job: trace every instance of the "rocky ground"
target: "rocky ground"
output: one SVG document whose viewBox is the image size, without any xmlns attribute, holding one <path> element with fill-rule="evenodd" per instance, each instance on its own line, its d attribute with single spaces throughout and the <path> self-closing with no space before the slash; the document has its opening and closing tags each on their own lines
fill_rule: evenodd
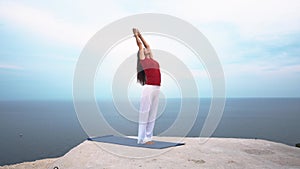
<svg viewBox="0 0 300 169">
<path fill-rule="evenodd" d="M 155 140 L 170 141 L 177 142 L 175 141 L 185 142 L 185 145 L 166 149 L 151 149 L 132 147 L 87 141 L 85 141 L 71 150 L 63 156 L 55 159 L 45 159 L 32 162 L 28 162 L 7 166 L 0 167 L 0 169 L 38 169 L 42 168 L 49 169 L 106 169 L 112 169 L 152 168 L 172 168 L 176 169 L 189 168 L 198 168 L 224 169 L 228 168 L 232 169 L 237 168 L 262 169 L 300 169 L 300 148 L 293 147 L 286 145 L 258 139 L 243 139 L 221 138 L 190 138 L 162 137 L 156 137 Z"/>
</svg>

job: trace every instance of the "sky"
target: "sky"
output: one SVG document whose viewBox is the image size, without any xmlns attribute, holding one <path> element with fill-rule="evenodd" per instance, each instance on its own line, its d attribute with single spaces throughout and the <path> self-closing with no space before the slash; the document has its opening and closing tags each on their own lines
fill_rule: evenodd
<svg viewBox="0 0 300 169">
<path fill-rule="evenodd" d="M 59 0 L 47 1 L 40 1 L 24 0 L 20 1 L 6 0 L 0 0 L 0 100 L 25 100 L 72 99 L 72 86 L 75 67 L 80 54 L 88 40 L 99 30 L 110 23 L 127 16 L 145 13 L 158 13 L 171 15 L 187 21 L 205 35 L 216 51 L 223 68 L 226 84 L 226 97 L 300 97 L 300 4 L 298 0 L 239 0 L 213 1 L 190 0 L 185 1 L 175 0 L 128 1 L 122 0 L 96 1 L 63 1 Z M 193 74 L 197 82 L 200 97 L 210 97 L 212 93 L 209 79 L 200 63 L 195 64 L 191 59 L 184 59 L 181 53 L 187 53 L 183 46 L 162 37 L 144 36 L 150 41 L 151 47 L 172 50 L 172 42 L 179 47 L 177 53 Z M 104 77 L 99 70 L 95 80 L 95 96 L 102 98 L 112 95 L 98 84 L 105 83 L 110 84 L 117 68 L 117 64 L 110 69 L 111 62 L 109 58 L 119 54 L 125 49 L 130 50 L 133 55 L 137 49 L 132 38 L 113 49 L 108 55 L 108 59 L 102 67 L 107 69 Z M 176 84 L 176 80 L 164 73 L 165 81 L 162 90 L 166 97 L 178 97 L 179 88 Z M 139 95 L 141 87 L 132 79 L 127 92 Z M 122 58 L 116 57 L 117 63 L 122 63 Z"/>
</svg>

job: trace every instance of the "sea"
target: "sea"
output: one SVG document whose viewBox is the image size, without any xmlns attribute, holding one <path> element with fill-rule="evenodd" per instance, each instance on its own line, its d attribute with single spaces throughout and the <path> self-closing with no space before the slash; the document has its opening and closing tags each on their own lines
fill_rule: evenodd
<svg viewBox="0 0 300 169">
<path fill-rule="evenodd" d="M 48 158 L 58 157 L 62 156 L 71 149 L 84 141 L 89 137 L 82 127 L 75 110 L 73 101 L 40 101 L 0 101 L 0 166 Z M 300 143 L 300 98 L 226 98 L 224 110 L 221 119 L 211 137 L 240 138 L 263 139 L 281 143 L 293 146 L 297 143 Z M 124 135 L 132 136 L 136 136 L 138 124 L 131 121 L 118 114 L 118 110 L 111 107 L 115 104 L 111 101 L 107 100 L 98 103 L 105 118 L 112 127 Z M 164 104 L 160 115 L 155 124 L 154 135 L 159 135 L 169 128 L 175 122 L 179 112 L 182 101 L 182 99 L 171 98 L 161 102 Z M 211 104 L 211 98 L 201 98 L 196 118 L 189 133 L 182 133 L 178 132 L 173 136 L 199 137 L 200 133 L 209 111 Z M 133 105 L 138 108 L 140 102 L 134 101 Z"/>
</svg>

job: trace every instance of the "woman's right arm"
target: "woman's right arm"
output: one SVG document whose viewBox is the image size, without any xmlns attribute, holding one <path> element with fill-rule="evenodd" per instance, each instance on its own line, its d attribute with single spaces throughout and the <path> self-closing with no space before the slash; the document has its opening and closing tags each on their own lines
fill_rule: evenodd
<svg viewBox="0 0 300 169">
<path fill-rule="evenodd" d="M 140 60 L 144 60 L 145 58 L 143 48 L 143 43 L 140 41 L 137 30 L 134 28 L 133 30 L 135 39 L 136 39 L 137 46 L 139 47 L 139 58 Z"/>
</svg>

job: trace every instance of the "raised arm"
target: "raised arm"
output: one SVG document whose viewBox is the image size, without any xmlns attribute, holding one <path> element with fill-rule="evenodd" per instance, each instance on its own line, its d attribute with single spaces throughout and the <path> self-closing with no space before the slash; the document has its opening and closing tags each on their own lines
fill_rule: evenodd
<svg viewBox="0 0 300 169">
<path fill-rule="evenodd" d="M 137 32 L 137 33 L 143 44 L 145 48 L 150 49 L 150 46 L 149 45 L 143 37 L 139 31 L 138 29 Z"/>
<path fill-rule="evenodd" d="M 137 32 L 139 38 L 140 38 L 145 48 L 149 51 L 151 59 L 152 57 L 153 59 L 153 55 L 152 52 L 150 48 L 150 46 L 143 37 L 139 31 L 138 29 Z"/>
<path fill-rule="evenodd" d="M 145 60 L 143 45 L 138 35 L 138 30 L 135 28 L 133 28 L 134 37 L 135 37 L 137 45 L 139 48 L 139 59 L 143 60 L 144 58 Z"/>
</svg>

